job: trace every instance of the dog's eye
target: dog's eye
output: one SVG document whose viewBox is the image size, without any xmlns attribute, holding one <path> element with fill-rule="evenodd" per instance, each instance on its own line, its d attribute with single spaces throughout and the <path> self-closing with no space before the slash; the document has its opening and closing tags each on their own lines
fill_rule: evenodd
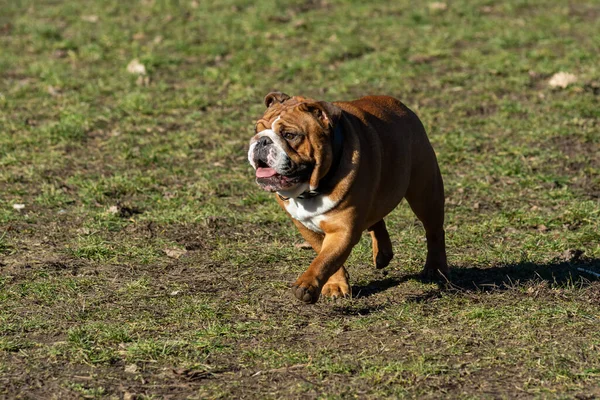
<svg viewBox="0 0 600 400">
<path fill-rule="evenodd" d="M 282 131 L 282 137 L 287 140 L 292 140 L 299 136 L 298 135 L 298 134 L 292 132 L 288 132 L 284 131 L 283 133 Z"/>
</svg>

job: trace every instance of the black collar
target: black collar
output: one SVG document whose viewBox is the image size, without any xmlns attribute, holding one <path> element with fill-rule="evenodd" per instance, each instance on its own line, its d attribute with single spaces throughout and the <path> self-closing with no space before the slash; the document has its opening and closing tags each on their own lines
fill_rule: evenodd
<svg viewBox="0 0 600 400">
<path fill-rule="evenodd" d="M 330 168 L 327 174 L 320 180 L 320 191 L 318 187 L 314 190 L 304 192 L 296 198 L 303 199 L 308 199 L 313 198 L 323 193 L 323 189 L 327 187 L 329 181 L 335 173 L 340 163 L 342 154 L 344 140 L 341 119 L 334 128 L 333 139 L 333 160 Z M 289 197 L 285 197 L 277 193 L 278 197 L 282 200 L 285 201 L 289 200 Z"/>
</svg>

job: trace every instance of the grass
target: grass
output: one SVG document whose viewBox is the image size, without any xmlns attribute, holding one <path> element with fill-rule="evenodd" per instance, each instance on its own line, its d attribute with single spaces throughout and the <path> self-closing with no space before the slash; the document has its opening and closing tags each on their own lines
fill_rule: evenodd
<svg viewBox="0 0 600 400">
<path fill-rule="evenodd" d="M 73 2 L 0 0 L 0 355 L 0 397 L 177 398 L 399 398 L 592 398 L 600 396 L 600 284 L 580 268 L 600 273 L 600 115 L 598 53 L 600 49 L 600 10 L 594 1 L 452 1 L 441 7 L 429 2 L 312 0 L 230 0 L 218 2 L 161 0 Z M 314 255 L 294 247 L 301 239 L 275 201 L 255 185 L 245 156 L 254 121 L 263 113 L 262 97 L 272 89 L 333 101 L 377 93 L 397 96 L 420 115 L 436 150 L 446 185 L 448 253 L 455 275 L 444 287 L 422 282 L 415 277 L 426 257 L 422 227 L 404 203 L 386 219 L 396 254 L 385 274 L 372 268 L 368 235 L 356 246 L 348 262 L 354 298 L 304 307 L 293 299 L 287 286 L 308 266 Z M 575 74 L 578 81 L 564 89 L 548 87 L 550 77 L 561 70 Z M 127 71 L 127 65 L 136 58 L 148 71 L 142 78 Z"/>
</svg>

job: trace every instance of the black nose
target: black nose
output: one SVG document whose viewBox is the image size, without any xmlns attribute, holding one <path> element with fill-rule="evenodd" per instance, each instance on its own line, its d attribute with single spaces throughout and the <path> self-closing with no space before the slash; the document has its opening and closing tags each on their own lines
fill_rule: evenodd
<svg viewBox="0 0 600 400">
<path fill-rule="evenodd" d="M 270 138 L 266 136 L 262 136 L 262 137 L 258 139 L 257 143 L 257 147 L 264 147 L 273 143 L 271 139 Z"/>
</svg>

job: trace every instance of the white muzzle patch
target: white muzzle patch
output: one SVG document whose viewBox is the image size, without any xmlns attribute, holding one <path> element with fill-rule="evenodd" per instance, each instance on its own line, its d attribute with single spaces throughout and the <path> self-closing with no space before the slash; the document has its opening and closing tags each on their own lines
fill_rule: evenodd
<svg viewBox="0 0 600 400">
<path fill-rule="evenodd" d="M 257 142 L 261 137 L 267 137 L 271 140 L 273 144 L 269 150 L 267 157 L 267 165 L 279 173 L 283 172 L 283 167 L 289 163 L 289 158 L 284 149 L 286 145 L 284 139 L 275 133 L 275 124 L 282 118 L 278 116 L 271 125 L 271 129 L 266 129 L 258 133 L 251 139 L 250 146 L 248 153 L 248 160 L 255 170 L 257 167 L 254 161 L 254 154 Z"/>
</svg>

